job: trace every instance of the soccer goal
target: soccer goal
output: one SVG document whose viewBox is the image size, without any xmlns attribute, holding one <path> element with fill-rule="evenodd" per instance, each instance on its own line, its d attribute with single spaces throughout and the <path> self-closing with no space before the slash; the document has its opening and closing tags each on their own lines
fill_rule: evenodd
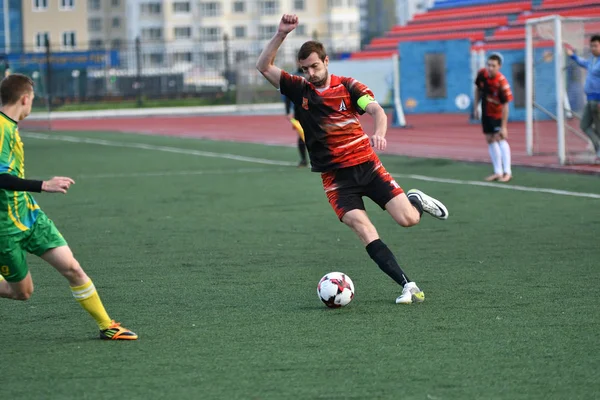
<svg viewBox="0 0 600 400">
<path fill-rule="evenodd" d="M 578 164 L 594 162 L 595 156 L 591 142 L 579 126 L 581 116 L 586 100 L 583 88 L 587 72 L 567 56 L 564 46 L 569 45 L 579 56 L 589 57 L 589 38 L 600 31 L 600 18 L 574 18 L 554 15 L 545 17 L 526 20 L 525 28 L 526 40 L 525 68 L 526 90 L 526 146 L 528 155 L 556 155 L 560 164 Z"/>
</svg>

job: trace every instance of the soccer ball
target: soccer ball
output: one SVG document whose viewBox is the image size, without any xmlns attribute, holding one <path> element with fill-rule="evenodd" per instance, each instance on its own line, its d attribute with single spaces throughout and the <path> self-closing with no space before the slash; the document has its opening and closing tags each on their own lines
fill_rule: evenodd
<svg viewBox="0 0 600 400">
<path fill-rule="evenodd" d="M 353 299 L 354 293 L 354 285 L 350 277 L 340 272 L 330 272 L 321 278 L 318 284 L 317 291 L 319 298 L 327 307 L 334 308 L 338 308 L 347 305 Z"/>
</svg>

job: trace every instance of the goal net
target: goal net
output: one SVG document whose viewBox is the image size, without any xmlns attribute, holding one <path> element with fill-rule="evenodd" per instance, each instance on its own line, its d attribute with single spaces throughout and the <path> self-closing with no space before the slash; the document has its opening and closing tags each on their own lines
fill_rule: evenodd
<svg viewBox="0 0 600 400">
<path fill-rule="evenodd" d="M 595 153 L 592 145 L 586 134 L 580 128 L 580 122 L 586 101 L 584 90 L 586 71 L 567 56 L 565 45 L 569 46 L 580 56 L 589 58 L 589 38 L 600 31 L 600 18 L 568 18 L 555 15 L 526 20 L 526 134 L 527 154 L 532 155 L 555 155 L 560 164 L 579 164 L 594 163 Z"/>
</svg>

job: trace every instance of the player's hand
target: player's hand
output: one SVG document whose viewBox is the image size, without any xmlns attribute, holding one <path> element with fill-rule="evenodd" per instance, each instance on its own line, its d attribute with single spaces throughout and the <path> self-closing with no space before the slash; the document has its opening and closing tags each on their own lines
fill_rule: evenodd
<svg viewBox="0 0 600 400">
<path fill-rule="evenodd" d="M 570 58 L 574 53 L 572 46 L 565 42 L 563 44 L 566 53 Z"/>
<path fill-rule="evenodd" d="M 71 185 L 75 183 L 74 180 L 68 177 L 54 177 L 50 180 L 42 182 L 42 191 L 52 193 L 61 193 L 66 194 Z"/>
<path fill-rule="evenodd" d="M 479 120 L 480 119 L 480 115 L 479 110 L 478 108 L 475 108 L 473 112 L 473 117 L 475 120 Z"/>
<path fill-rule="evenodd" d="M 294 30 L 298 25 L 298 21 L 299 21 L 297 16 L 292 14 L 284 14 L 281 19 L 280 24 L 279 22 L 278 32 L 287 34 Z"/>
<path fill-rule="evenodd" d="M 376 149 L 377 150 L 385 150 L 387 145 L 386 139 L 383 137 L 376 134 L 375 134 L 370 139 L 372 147 Z"/>
<path fill-rule="evenodd" d="M 502 139 L 507 139 L 508 137 L 508 132 L 506 127 L 501 127 L 499 133 Z"/>
</svg>

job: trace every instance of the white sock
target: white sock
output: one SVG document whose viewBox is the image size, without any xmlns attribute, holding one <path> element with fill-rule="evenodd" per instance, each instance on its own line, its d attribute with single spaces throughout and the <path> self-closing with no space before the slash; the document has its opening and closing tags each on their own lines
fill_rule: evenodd
<svg viewBox="0 0 600 400">
<path fill-rule="evenodd" d="M 503 170 L 502 167 L 501 150 L 499 145 L 498 142 L 493 142 L 488 144 L 489 153 L 491 158 L 494 171 L 495 174 L 502 175 Z"/>
<path fill-rule="evenodd" d="M 502 140 L 498 142 L 500 149 L 503 168 L 504 173 L 510 175 L 512 175 L 511 164 L 511 150 L 509 145 L 507 141 L 506 140 Z"/>
</svg>

